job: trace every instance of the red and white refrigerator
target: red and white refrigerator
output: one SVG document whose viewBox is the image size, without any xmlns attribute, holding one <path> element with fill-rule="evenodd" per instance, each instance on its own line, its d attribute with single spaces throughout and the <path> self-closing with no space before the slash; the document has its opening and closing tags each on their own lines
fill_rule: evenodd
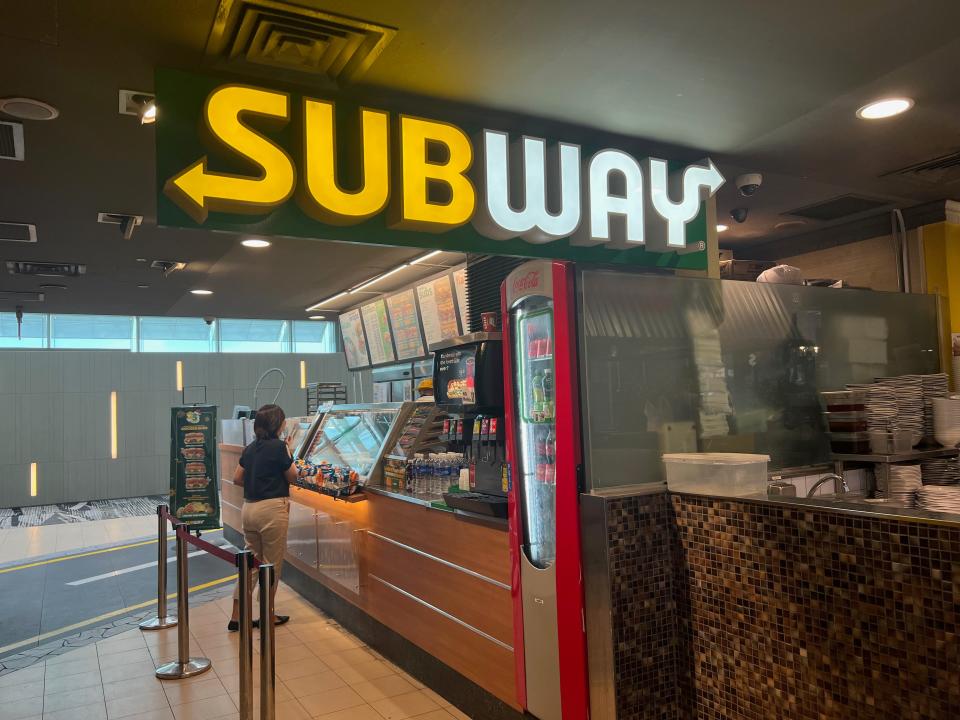
<svg viewBox="0 0 960 720">
<path fill-rule="evenodd" d="M 573 264 L 546 260 L 528 262 L 514 269 L 502 284 L 507 457 L 510 469 L 509 516 L 514 612 L 514 643 L 518 696 L 525 709 L 539 720 L 585 720 L 589 713 L 578 499 L 582 475 L 574 281 Z"/>
</svg>

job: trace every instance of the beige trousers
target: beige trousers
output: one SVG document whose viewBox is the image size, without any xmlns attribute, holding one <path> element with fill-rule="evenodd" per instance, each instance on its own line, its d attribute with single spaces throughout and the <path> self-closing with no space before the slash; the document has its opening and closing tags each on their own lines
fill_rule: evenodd
<svg viewBox="0 0 960 720">
<path fill-rule="evenodd" d="M 274 498 L 253 502 L 245 501 L 242 507 L 241 519 L 245 542 L 245 549 L 252 551 L 256 559 L 261 563 L 273 563 L 275 570 L 275 582 L 279 580 L 285 552 L 289 522 L 290 504 L 289 498 Z M 234 590 L 234 599 L 239 599 L 239 585 Z M 252 574 L 251 587 L 257 576 Z"/>
</svg>

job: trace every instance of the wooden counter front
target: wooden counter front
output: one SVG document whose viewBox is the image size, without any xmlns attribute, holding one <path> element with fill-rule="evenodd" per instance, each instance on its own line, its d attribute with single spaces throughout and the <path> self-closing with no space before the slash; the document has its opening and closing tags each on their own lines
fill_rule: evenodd
<svg viewBox="0 0 960 720">
<path fill-rule="evenodd" d="M 505 525 L 476 520 L 385 495 L 365 493 L 366 500 L 349 502 L 291 486 L 291 518 L 286 561 L 507 704 L 517 709 L 513 648 L 513 626 L 508 535 Z M 242 447 L 221 445 L 223 523 L 239 532 L 243 490 L 231 481 Z"/>
</svg>

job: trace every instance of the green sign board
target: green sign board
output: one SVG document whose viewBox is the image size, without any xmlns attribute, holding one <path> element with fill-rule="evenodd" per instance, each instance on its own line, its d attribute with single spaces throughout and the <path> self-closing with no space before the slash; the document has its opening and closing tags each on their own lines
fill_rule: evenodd
<svg viewBox="0 0 960 720">
<path fill-rule="evenodd" d="M 461 126 L 308 91 L 259 87 L 171 69 L 156 70 L 156 155 L 159 225 L 276 236 L 290 236 L 368 244 L 667 268 L 706 269 L 706 201 L 724 181 L 711 161 L 682 168 L 651 157 L 639 162 L 620 150 L 524 136 L 521 130 Z"/>
<path fill-rule="evenodd" d="M 170 504 L 171 514 L 194 530 L 215 529 L 220 527 L 220 514 L 216 434 L 217 418 L 217 407 L 212 405 L 186 405 L 171 408 Z"/>
</svg>

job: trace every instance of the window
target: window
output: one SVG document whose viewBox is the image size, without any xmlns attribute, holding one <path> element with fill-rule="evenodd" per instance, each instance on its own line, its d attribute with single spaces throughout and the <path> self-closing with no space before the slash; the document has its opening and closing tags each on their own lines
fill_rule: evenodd
<svg viewBox="0 0 960 720">
<path fill-rule="evenodd" d="M 70 315 L 55 314 L 50 316 L 50 348 L 98 349 L 113 349 L 134 350 L 134 317 L 123 316 Z"/>
<path fill-rule="evenodd" d="M 140 321 L 139 350 L 143 352 L 215 352 L 215 330 L 214 323 L 209 324 L 201 318 L 153 317 L 142 317 Z"/>
<path fill-rule="evenodd" d="M 46 344 L 46 314 L 24 314 L 20 331 L 20 335 L 18 339 L 18 325 L 15 313 L 0 313 L 0 347 L 7 348 L 44 348 Z"/>
<path fill-rule="evenodd" d="M 293 321 L 293 352 L 298 353 L 337 353 L 336 328 L 335 323 L 331 321 Z"/>
<path fill-rule="evenodd" d="M 244 352 L 277 353 L 289 352 L 288 342 L 289 334 L 289 322 L 281 320 L 254 320 L 224 319 L 219 321 L 220 339 L 220 351 L 225 352 Z"/>
</svg>

